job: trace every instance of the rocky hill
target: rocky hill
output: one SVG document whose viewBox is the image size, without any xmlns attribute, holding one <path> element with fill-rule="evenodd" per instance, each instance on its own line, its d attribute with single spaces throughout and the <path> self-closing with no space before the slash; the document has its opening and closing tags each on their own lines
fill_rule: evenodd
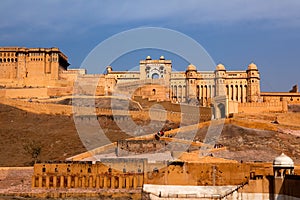
<svg viewBox="0 0 300 200">
<path fill-rule="evenodd" d="M 27 166 L 31 165 L 34 159 L 34 149 L 38 154 L 35 159 L 40 161 L 59 160 L 64 160 L 68 157 L 84 152 L 86 150 L 77 133 L 72 116 L 60 114 L 41 114 L 33 113 L 16 108 L 11 106 L 0 104 L 0 166 Z M 213 156 L 244 161 L 272 161 L 274 157 L 283 152 L 292 157 L 296 163 L 300 163 L 300 112 L 296 112 L 253 115 L 240 114 L 231 119 L 227 119 L 218 142 L 227 147 L 227 150 L 213 153 Z M 120 130 L 115 122 L 108 117 L 101 117 L 99 122 L 108 138 L 112 141 L 131 137 Z M 194 140 L 199 141 L 203 141 L 207 131 L 209 123 L 206 123 L 203 127 L 199 129 Z M 179 127 L 178 125 L 169 121 L 165 128 L 167 129 Z M 141 127 L 148 123 L 141 119 L 137 122 Z"/>
</svg>

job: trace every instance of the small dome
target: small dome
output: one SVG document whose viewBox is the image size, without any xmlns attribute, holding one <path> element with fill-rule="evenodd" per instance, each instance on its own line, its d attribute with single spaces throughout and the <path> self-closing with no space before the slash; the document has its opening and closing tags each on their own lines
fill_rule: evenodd
<svg viewBox="0 0 300 200">
<path fill-rule="evenodd" d="M 160 60 L 165 60 L 164 56 L 160 56 Z"/>
<path fill-rule="evenodd" d="M 216 67 L 216 70 L 226 70 L 224 65 L 220 63 L 220 65 L 219 63 Z"/>
<path fill-rule="evenodd" d="M 197 71 L 196 65 L 195 67 L 193 64 L 190 64 L 189 66 L 188 64 L 187 71 Z"/>
<path fill-rule="evenodd" d="M 152 57 L 148 56 L 147 55 L 146 60 L 151 60 L 151 58 Z"/>
<path fill-rule="evenodd" d="M 248 70 L 257 70 L 257 67 L 255 63 L 254 65 L 253 61 L 250 65 L 249 63 Z"/>
<path fill-rule="evenodd" d="M 273 163 L 273 167 L 294 167 L 294 163 L 292 159 L 284 154 L 283 152 L 282 154 L 274 159 Z"/>
<path fill-rule="evenodd" d="M 107 66 L 106 69 L 109 73 L 110 72 L 112 71 L 112 67 L 111 66 Z"/>
</svg>

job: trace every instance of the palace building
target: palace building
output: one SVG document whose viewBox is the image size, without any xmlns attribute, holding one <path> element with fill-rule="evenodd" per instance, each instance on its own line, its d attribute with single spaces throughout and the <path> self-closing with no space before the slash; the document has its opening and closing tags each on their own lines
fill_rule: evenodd
<svg viewBox="0 0 300 200">
<path fill-rule="evenodd" d="M 185 103 L 195 102 L 194 99 L 199 105 L 208 106 L 212 103 L 212 99 L 217 96 L 227 96 L 229 100 L 236 101 L 241 103 L 248 102 L 256 102 L 260 100 L 260 75 L 256 65 L 252 62 L 245 71 L 227 71 L 223 64 L 219 64 L 216 66 L 215 71 L 197 71 L 197 67 L 191 64 L 187 66 L 186 71 L 176 72 L 172 71 L 172 60 L 167 60 L 162 56 L 157 60 L 152 60 L 149 55 L 145 60 L 140 60 L 140 71 L 133 72 L 113 71 L 111 66 L 107 66 L 107 75 L 113 75 L 116 80 L 116 83 L 121 85 L 123 84 L 127 85 L 141 80 L 146 85 L 155 85 L 155 84 L 167 86 L 167 95 L 159 95 L 165 100 L 170 100 L 174 102 Z M 145 91 L 142 95 L 151 97 L 151 95 L 158 97 L 157 92 L 154 87 L 152 90 Z"/>
<path fill-rule="evenodd" d="M 172 61 L 165 59 L 163 55 L 157 59 L 153 59 L 149 56 L 139 62 L 139 71 L 115 71 L 112 66 L 107 66 L 107 70 L 105 74 L 87 74 L 85 69 L 68 69 L 69 64 L 67 56 L 56 47 L 48 48 L 0 47 L 0 53 L 0 96 L 5 96 L 15 98 L 33 98 L 72 95 L 74 91 L 84 94 L 103 96 L 118 96 L 122 95 L 131 98 L 139 97 L 145 99 L 159 101 L 168 101 L 172 103 L 179 103 L 218 108 L 223 111 L 223 116 L 227 116 L 231 113 L 244 112 L 250 112 L 254 110 L 263 112 L 268 111 L 286 111 L 288 104 L 300 104 L 300 94 L 296 85 L 290 92 L 261 92 L 260 87 L 260 73 L 257 67 L 253 62 L 242 70 L 238 71 L 230 71 L 222 64 L 218 64 L 213 71 L 198 71 L 197 68 L 202 67 L 191 64 L 187 66 L 185 71 L 172 71 Z M 32 88 L 22 93 L 23 88 Z M 74 89 L 74 85 L 78 86 L 79 82 L 79 88 Z M 44 90 L 37 91 L 38 88 L 44 88 Z M 255 104 L 256 109 L 252 109 Z M 269 110 L 264 110 L 267 106 Z M 93 83 L 94 87 L 90 87 Z M 11 89 L 15 89 L 12 93 Z"/>
</svg>

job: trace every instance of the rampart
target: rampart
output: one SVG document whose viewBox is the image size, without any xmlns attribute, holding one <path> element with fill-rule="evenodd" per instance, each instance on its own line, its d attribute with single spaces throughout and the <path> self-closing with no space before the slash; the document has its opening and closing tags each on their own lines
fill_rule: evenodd
<svg viewBox="0 0 300 200">
<path fill-rule="evenodd" d="M 241 113 L 253 113 L 272 112 L 287 112 L 288 110 L 288 105 L 286 101 L 282 101 L 280 102 L 259 102 L 243 103 L 239 103 L 238 106 L 238 112 Z"/>
</svg>

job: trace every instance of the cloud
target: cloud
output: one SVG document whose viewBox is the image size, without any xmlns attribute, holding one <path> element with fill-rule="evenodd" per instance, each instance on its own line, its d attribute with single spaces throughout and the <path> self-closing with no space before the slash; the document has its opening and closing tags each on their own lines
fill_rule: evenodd
<svg viewBox="0 0 300 200">
<path fill-rule="evenodd" d="M 81 26 L 129 23 L 141 21 L 166 21 L 172 23 L 194 23 L 198 24 L 205 23 L 234 23 L 246 20 L 252 21 L 259 20 L 266 20 L 277 21 L 278 23 L 295 22 L 299 22 L 300 16 L 298 10 L 300 5 L 300 1 L 294 0 L 283 1 L 279 0 L 265 1 L 256 0 L 248 1 L 232 0 L 228 1 L 218 0 L 214 1 L 208 0 L 187 0 L 183 1 L 179 0 L 165 1 L 161 1 L 157 0 L 149 1 L 142 0 L 133 2 L 126 0 L 115 1 L 81 0 L 43 0 L 45 1 L 33 0 L 22 1 L 14 0 L 3 0 L 0 10 L 1 28 L 17 25 L 41 26 L 43 27 L 48 26 L 52 28 L 61 29 L 71 29 L 75 27 Z"/>
</svg>

